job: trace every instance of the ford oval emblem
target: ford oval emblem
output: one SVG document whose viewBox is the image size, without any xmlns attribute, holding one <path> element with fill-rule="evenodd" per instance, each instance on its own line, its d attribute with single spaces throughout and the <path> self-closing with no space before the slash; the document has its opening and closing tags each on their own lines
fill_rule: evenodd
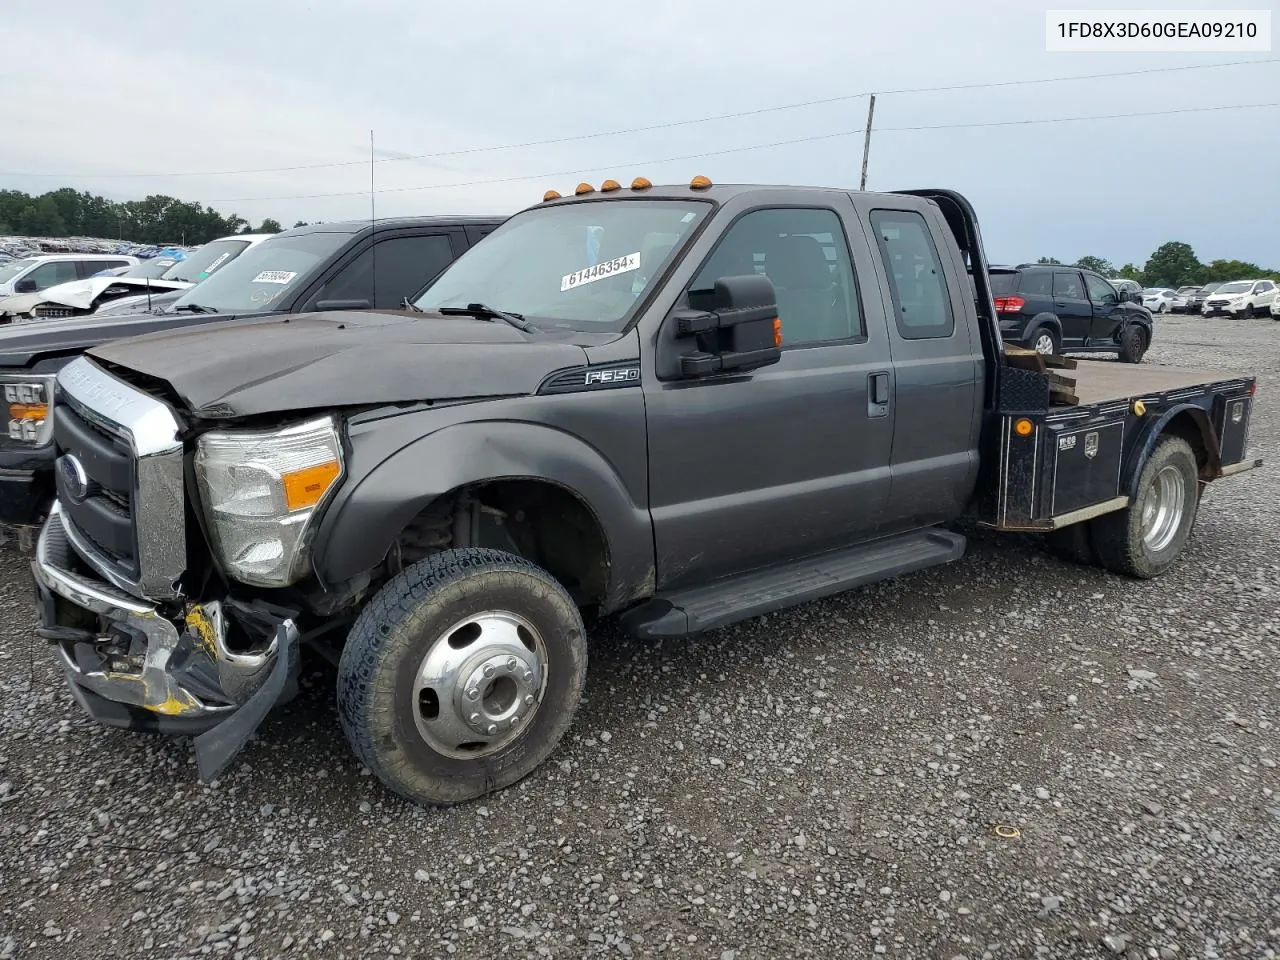
<svg viewBox="0 0 1280 960">
<path fill-rule="evenodd" d="M 89 479 L 80 461 L 73 454 L 65 454 L 56 461 L 56 467 L 62 482 L 61 486 L 64 494 L 74 503 L 82 503 L 89 494 Z"/>
</svg>

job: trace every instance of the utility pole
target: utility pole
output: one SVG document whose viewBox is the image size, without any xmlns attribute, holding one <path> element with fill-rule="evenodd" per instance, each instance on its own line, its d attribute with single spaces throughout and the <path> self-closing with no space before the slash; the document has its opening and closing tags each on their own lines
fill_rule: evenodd
<svg viewBox="0 0 1280 960">
<path fill-rule="evenodd" d="M 860 186 L 860 190 L 866 190 L 867 173 L 873 117 L 876 97 L 871 93 L 869 101 L 868 115 L 866 124 L 864 140 L 864 148 L 862 162 Z"/>
</svg>

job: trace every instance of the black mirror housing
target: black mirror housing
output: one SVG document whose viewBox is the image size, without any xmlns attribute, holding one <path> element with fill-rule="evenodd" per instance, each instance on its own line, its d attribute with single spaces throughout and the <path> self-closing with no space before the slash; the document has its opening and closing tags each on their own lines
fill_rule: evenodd
<svg viewBox="0 0 1280 960">
<path fill-rule="evenodd" d="M 35 281 L 30 278 L 23 278 L 14 284 L 14 288 L 15 293 L 28 293 L 37 292 L 37 286 Z"/>
<path fill-rule="evenodd" d="M 684 376 L 697 377 L 727 371 L 745 371 L 776 363 L 781 357 L 782 332 L 773 284 L 766 276 L 752 274 L 718 278 L 712 291 L 691 291 L 689 309 L 676 311 L 672 318 L 678 336 L 696 338 L 698 349 L 681 357 L 681 371 Z"/>
</svg>

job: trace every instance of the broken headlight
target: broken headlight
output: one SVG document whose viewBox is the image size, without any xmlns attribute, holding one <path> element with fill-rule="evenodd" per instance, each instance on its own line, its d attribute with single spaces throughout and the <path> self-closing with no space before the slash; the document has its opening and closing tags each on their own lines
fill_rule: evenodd
<svg viewBox="0 0 1280 960">
<path fill-rule="evenodd" d="M 33 448 L 42 447 L 51 442 L 53 433 L 52 398 L 56 374 L 16 374 L 12 375 L 0 375 L 0 383 L 4 390 L 4 398 L 8 413 L 8 436 L 10 440 Z"/>
<path fill-rule="evenodd" d="M 263 431 L 219 431 L 206 433 L 199 439 L 194 464 L 213 547 L 229 574 L 244 583 L 267 587 L 284 587 L 296 582 L 305 572 L 311 521 L 318 509 L 338 483 L 343 473 L 342 448 L 334 418 L 324 417 L 277 430 Z"/>
</svg>

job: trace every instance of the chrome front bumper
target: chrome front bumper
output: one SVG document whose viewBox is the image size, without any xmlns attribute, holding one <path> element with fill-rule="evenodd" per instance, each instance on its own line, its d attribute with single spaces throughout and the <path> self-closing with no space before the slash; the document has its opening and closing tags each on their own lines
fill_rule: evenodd
<svg viewBox="0 0 1280 960">
<path fill-rule="evenodd" d="M 40 532 L 32 565 L 40 611 L 39 633 L 57 646 L 60 661 L 75 698 L 92 717 L 111 726 L 178 734 L 197 734 L 198 755 L 204 738 L 215 737 L 209 748 L 219 752 L 219 761 L 229 760 L 243 743 L 228 751 L 228 736 L 213 736 L 229 725 L 230 741 L 246 741 L 268 710 L 278 702 L 296 676 L 297 629 L 291 619 L 280 619 L 273 635 L 259 650 L 235 651 L 228 646 L 228 624 L 219 601 L 185 604 L 180 616 L 170 618 L 154 603 L 133 596 L 97 578 L 79 558 L 67 534 L 57 502 Z M 221 764 L 199 756 L 202 776 Z"/>
</svg>

